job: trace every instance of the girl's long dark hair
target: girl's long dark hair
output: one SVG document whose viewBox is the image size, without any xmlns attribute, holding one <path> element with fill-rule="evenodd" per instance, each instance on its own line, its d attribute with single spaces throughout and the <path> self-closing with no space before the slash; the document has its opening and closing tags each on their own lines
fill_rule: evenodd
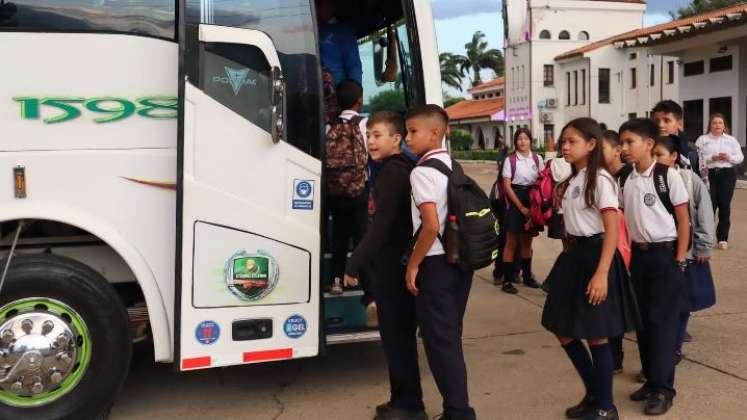
<svg viewBox="0 0 747 420">
<path fill-rule="evenodd" d="M 561 139 L 568 128 L 572 128 L 579 132 L 582 138 L 587 142 L 595 140 L 596 144 L 588 157 L 587 168 L 587 176 L 584 196 L 587 207 L 592 207 L 596 201 L 595 192 L 598 180 L 598 174 L 601 169 L 606 169 L 603 156 L 601 143 L 603 136 L 600 126 L 596 120 L 589 118 L 579 118 L 571 121 L 565 125 L 561 131 Z M 579 172 L 576 166 L 572 163 L 572 175 L 559 185 L 560 191 L 565 191 L 571 181 Z"/>
</svg>

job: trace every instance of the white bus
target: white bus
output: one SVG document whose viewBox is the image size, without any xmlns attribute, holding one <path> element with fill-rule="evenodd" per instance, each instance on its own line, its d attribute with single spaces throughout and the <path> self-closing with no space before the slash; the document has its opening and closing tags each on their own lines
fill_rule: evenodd
<svg viewBox="0 0 747 420">
<path fill-rule="evenodd" d="M 133 339 L 142 339 L 147 326 L 156 362 L 172 363 L 178 371 L 319 356 L 330 343 L 375 338 L 375 333 L 330 312 L 345 311 L 345 299 L 325 298 L 323 272 L 326 241 L 323 162 L 324 126 L 318 31 L 313 0 L 0 0 L 0 333 L 0 419 L 84 419 L 102 416 L 127 377 Z M 399 107 L 442 101 L 435 33 L 429 0 L 362 0 L 338 4 L 338 17 L 356 31 L 363 63 L 366 106 L 381 105 L 383 97 L 396 98 Z M 382 47 L 376 38 L 396 27 L 399 80 L 393 83 L 376 82 Z"/>
</svg>

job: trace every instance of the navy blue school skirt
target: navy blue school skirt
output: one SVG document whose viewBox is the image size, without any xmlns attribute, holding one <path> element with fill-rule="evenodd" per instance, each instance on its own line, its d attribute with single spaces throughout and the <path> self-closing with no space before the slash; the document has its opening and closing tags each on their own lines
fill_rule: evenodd
<svg viewBox="0 0 747 420">
<path fill-rule="evenodd" d="M 505 232 L 518 234 L 525 233 L 534 233 L 543 229 L 541 226 L 537 229 L 526 229 L 526 225 L 529 219 L 523 215 L 519 209 L 513 203 L 510 199 L 506 198 L 508 202 L 508 209 L 506 213 L 504 225 Z M 512 184 L 512 188 L 518 199 L 526 208 L 530 208 L 530 202 L 529 193 L 530 187 L 521 185 Z"/>
<path fill-rule="evenodd" d="M 616 251 L 609 273 L 607 299 L 596 307 L 588 303 L 588 297 L 585 293 L 589 282 L 596 270 L 601 254 L 603 236 L 574 240 L 567 253 L 561 253 L 554 265 L 548 277 L 550 283 L 549 292 L 543 309 L 542 326 L 557 336 L 578 339 L 589 339 L 615 337 L 636 329 L 641 325 L 640 317 L 633 287 L 621 256 Z"/>
</svg>

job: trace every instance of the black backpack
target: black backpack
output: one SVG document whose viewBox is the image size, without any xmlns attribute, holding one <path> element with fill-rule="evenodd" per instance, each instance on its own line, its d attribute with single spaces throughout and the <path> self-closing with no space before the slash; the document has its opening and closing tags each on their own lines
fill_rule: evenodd
<svg viewBox="0 0 747 420">
<path fill-rule="evenodd" d="M 461 165 L 457 162 L 452 160 L 452 169 L 438 159 L 429 159 L 419 165 L 436 169 L 448 177 L 447 197 L 448 203 L 448 215 L 455 215 L 459 229 L 459 251 L 460 267 L 465 271 L 475 270 L 489 266 L 498 258 L 499 240 L 498 234 L 499 225 L 491 209 L 490 201 L 484 191 L 478 186 L 476 182 L 465 174 Z"/>
</svg>

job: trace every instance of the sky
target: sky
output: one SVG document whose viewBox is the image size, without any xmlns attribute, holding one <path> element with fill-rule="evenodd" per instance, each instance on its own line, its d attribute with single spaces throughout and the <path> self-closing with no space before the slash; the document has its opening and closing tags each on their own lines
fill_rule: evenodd
<svg viewBox="0 0 747 420">
<path fill-rule="evenodd" d="M 490 48 L 502 48 L 503 42 L 503 23 L 501 15 L 501 0 L 431 0 L 433 11 L 439 48 L 440 52 L 464 53 L 464 46 L 471 38 L 473 33 L 479 30 L 484 32 Z M 647 0 L 647 11 L 644 17 L 644 25 L 649 26 L 669 21 L 671 18 L 668 12 L 685 6 L 691 2 L 688 0 Z M 448 93 L 454 96 L 459 95 L 454 89 L 447 89 Z M 483 76 L 488 79 L 492 78 L 492 72 L 487 71 Z M 465 87 L 470 83 L 465 80 Z"/>
</svg>

